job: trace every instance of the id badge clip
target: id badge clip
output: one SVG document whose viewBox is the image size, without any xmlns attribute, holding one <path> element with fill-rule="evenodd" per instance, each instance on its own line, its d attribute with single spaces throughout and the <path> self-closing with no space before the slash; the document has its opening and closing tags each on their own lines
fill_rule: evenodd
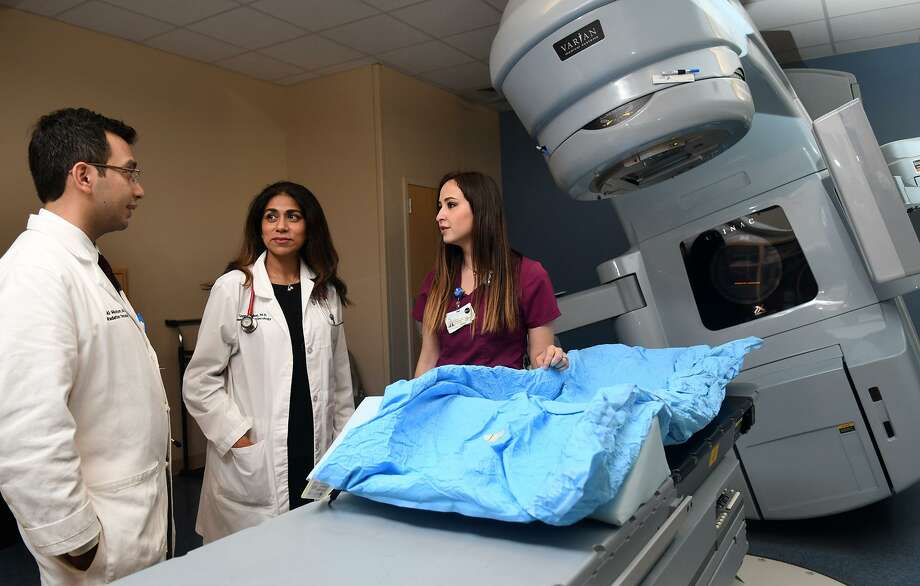
<svg viewBox="0 0 920 586">
<path fill-rule="evenodd" d="M 445 318 L 445 323 L 448 333 L 451 334 L 469 324 L 472 324 L 475 319 L 475 312 L 471 303 L 467 304 L 455 310 L 448 313 Z"/>
</svg>

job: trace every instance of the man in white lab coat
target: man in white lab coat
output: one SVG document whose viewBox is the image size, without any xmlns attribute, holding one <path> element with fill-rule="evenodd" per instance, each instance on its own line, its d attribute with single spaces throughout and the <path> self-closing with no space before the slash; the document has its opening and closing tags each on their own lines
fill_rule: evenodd
<svg viewBox="0 0 920 586">
<path fill-rule="evenodd" d="M 131 147 L 137 134 L 129 126 L 85 109 L 62 109 L 39 119 L 29 145 L 29 166 L 44 209 L 29 218 L 27 228 L 0 259 L 0 492 L 14 513 L 26 544 L 38 563 L 43 584 L 97 584 L 109 582 L 165 559 L 168 521 L 167 460 L 169 438 L 168 407 L 156 357 L 145 333 L 143 321 L 132 307 L 95 243 L 101 235 L 126 228 L 144 193 Z"/>
</svg>

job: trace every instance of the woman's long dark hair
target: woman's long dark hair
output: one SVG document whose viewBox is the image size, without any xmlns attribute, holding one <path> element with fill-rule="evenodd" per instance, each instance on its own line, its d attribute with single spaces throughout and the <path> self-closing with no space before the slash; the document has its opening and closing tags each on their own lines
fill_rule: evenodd
<svg viewBox="0 0 920 586">
<path fill-rule="evenodd" d="M 520 256 L 510 248 L 503 213 L 503 202 L 497 185 L 493 179 L 479 172 L 455 172 L 445 175 L 440 182 L 437 197 L 445 184 L 454 181 L 470 205 L 473 215 L 472 242 L 472 259 L 476 292 L 483 304 L 483 310 L 481 332 L 516 331 L 520 323 L 518 301 Z M 425 329 L 433 333 L 441 327 L 463 265 L 463 251 L 459 246 L 445 244 L 442 240 L 437 253 L 433 280 L 426 305 L 423 322 Z"/>
<path fill-rule="evenodd" d="M 274 196 L 283 194 L 291 197 L 296 201 L 304 218 L 306 239 L 299 252 L 300 256 L 316 274 L 311 299 L 318 300 L 325 299 L 329 285 L 334 287 L 343 305 L 349 305 L 346 284 L 338 277 L 337 272 L 339 258 L 333 244 L 326 219 L 320 204 L 312 192 L 304 186 L 289 181 L 281 181 L 267 186 L 250 203 L 244 227 L 243 243 L 239 255 L 226 266 L 225 273 L 235 270 L 241 270 L 245 275 L 244 287 L 252 283 L 252 274 L 249 268 L 266 249 L 262 236 L 262 219 L 268 203 Z"/>
</svg>

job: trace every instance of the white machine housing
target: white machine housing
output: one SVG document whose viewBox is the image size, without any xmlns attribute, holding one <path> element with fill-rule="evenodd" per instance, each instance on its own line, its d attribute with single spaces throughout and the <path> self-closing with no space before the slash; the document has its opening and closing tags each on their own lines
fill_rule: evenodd
<svg viewBox="0 0 920 586">
<path fill-rule="evenodd" d="M 749 129 L 755 110 L 739 59 L 746 37 L 735 22 L 715 23 L 691 3 L 594 1 L 582 2 L 510 2 L 492 48 L 491 66 L 494 86 L 506 95 L 527 130 L 538 139 L 556 182 L 575 198 L 611 195 L 653 185 L 702 164 L 739 140 Z M 585 50 L 604 41 L 630 48 L 612 60 L 593 59 Z M 657 27 L 636 27 L 637 22 L 654 23 L 663 8 L 670 13 L 668 18 L 683 26 L 667 28 L 666 34 L 656 34 Z M 694 76 L 696 83 L 686 85 L 669 80 Z M 679 119 L 670 113 L 680 109 Z M 556 31 L 572 31 L 562 36 Z"/>
<path fill-rule="evenodd" d="M 611 317 L 620 342 L 648 347 L 712 345 L 751 335 L 765 339 L 765 348 L 750 355 L 740 379 L 758 386 L 757 425 L 735 445 L 747 483 L 750 516 L 769 519 L 809 518 L 849 510 L 881 499 L 910 486 L 920 478 L 920 425 L 920 343 L 900 295 L 918 288 L 920 249 L 894 182 L 858 98 L 813 121 L 738 0 L 510 0 L 491 54 L 493 86 L 504 95 L 538 144 L 558 185 L 576 199 L 611 198 L 632 249 L 598 266 L 600 287 L 561 299 L 560 331 Z"/>
</svg>

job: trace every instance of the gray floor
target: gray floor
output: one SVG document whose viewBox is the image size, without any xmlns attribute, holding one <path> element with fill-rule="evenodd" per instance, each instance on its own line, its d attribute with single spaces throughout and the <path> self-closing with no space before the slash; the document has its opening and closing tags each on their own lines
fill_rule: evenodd
<svg viewBox="0 0 920 586">
<path fill-rule="evenodd" d="M 920 484 L 902 494 L 856 511 L 816 520 L 784 522 L 750 522 L 748 528 L 751 554 L 783 561 L 808 568 L 852 586 L 886 585 L 893 586 L 920 584 Z M 176 478 L 175 487 L 175 515 L 177 526 L 177 551 L 180 555 L 200 545 L 202 540 L 193 532 L 201 479 L 195 474 Z M 25 547 L 17 540 L 17 544 L 0 549 L 0 583 L 4 586 L 39 585 L 37 570 Z"/>
<path fill-rule="evenodd" d="M 819 519 L 799 521 L 748 522 L 748 529 L 751 553 L 805 567 L 853 586 L 871 585 L 902 586 L 914 586 L 920 584 L 920 485 L 916 485 L 901 494 L 858 510 Z"/>
</svg>

